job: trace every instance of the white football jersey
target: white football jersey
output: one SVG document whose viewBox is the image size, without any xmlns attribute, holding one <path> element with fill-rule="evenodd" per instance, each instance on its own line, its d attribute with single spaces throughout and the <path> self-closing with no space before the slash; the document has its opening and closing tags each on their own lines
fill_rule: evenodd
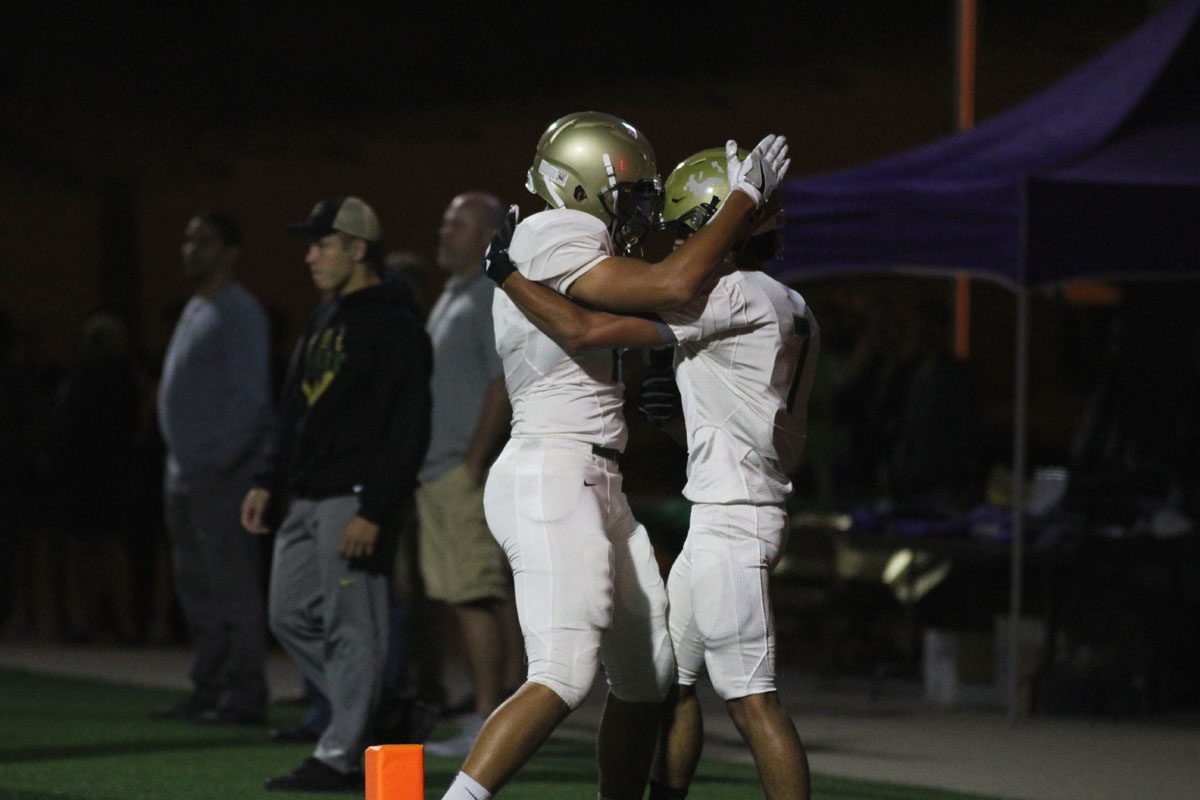
<svg viewBox="0 0 1200 800">
<path fill-rule="evenodd" d="M 732 504 L 773 504 L 782 502 L 792 489 L 788 476 L 799 463 L 806 435 L 806 409 L 819 349 L 819 330 L 815 317 L 800 294 L 760 272 L 739 271 L 723 276 L 707 296 L 699 296 L 683 309 L 661 315 L 679 340 L 675 355 L 676 379 L 682 399 L 689 451 L 685 497 L 695 503 Z"/>
<path fill-rule="evenodd" d="M 627 440 L 619 355 L 616 350 L 598 349 L 569 354 L 530 322 L 504 292 L 495 292 L 493 307 L 496 348 L 503 362 L 506 385 L 513 410 L 511 436 L 571 439 L 623 451 Z M 614 253 L 613 241 L 604 225 L 595 217 L 572 209 L 554 209 L 532 215 L 517 226 L 508 253 L 519 273 L 564 294 L 575 280 Z"/>
</svg>

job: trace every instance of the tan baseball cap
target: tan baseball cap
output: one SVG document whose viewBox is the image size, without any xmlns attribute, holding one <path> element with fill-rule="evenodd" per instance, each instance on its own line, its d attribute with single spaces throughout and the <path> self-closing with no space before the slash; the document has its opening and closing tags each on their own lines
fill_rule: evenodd
<svg viewBox="0 0 1200 800">
<path fill-rule="evenodd" d="M 317 203 L 306 221 L 286 225 L 287 229 L 314 239 L 323 237 L 336 231 L 374 243 L 381 241 L 381 228 L 376 214 L 366 202 L 356 196 L 326 198 Z"/>
</svg>

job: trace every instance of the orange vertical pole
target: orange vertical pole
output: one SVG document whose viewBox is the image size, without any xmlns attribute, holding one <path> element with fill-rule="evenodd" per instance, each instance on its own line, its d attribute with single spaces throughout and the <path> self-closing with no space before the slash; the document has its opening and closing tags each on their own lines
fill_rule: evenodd
<svg viewBox="0 0 1200 800">
<path fill-rule="evenodd" d="M 977 0 L 957 0 L 956 27 L 957 52 L 956 89 L 956 128 L 961 131 L 973 128 L 975 107 L 975 81 L 977 9 Z M 964 360 L 968 358 L 970 350 L 970 277 L 960 272 L 955 279 L 955 303 L 954 352 L 957 358 Z"/>
<path fill-rule="evenodd" d="M 975 107 L 975 80 L 977 24 L 977 0 L 957 0 L 957 42 L 956 121 L 958 130 L 965 130 L 973 127 Z"/>
<path fill-rule="evenodd" d="M 365 793 L 366 800 L 425 800 L 424 779 L 423 745 L 379 745 L 366 748 L 364 761 Z"/>
<path fill-rule="evenodd" d="M 966 360 L 969 356 L 970 351 L 971 281 L 970 276 L 964 273 L 958 273 L 955 277 L 954 291 L 955 303 L 954 330 L 954 355 L 960 360 Z"/>
</svg>

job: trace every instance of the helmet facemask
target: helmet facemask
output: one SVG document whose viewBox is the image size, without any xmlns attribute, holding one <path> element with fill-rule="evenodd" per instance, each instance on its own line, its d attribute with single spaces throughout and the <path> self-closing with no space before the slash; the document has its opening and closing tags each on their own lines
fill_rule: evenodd
<svg viewBox="0 0 1200 800">
<path fill-rule="evenodd" d="M 685 240 L 702 228 L 716 214 L 722 199 L 715 194 L 709 202 L 697 205 L 670 222 L 663 222 L 661 226 L 664 230 L 670 231 L 676 240 Z"/>
<path fill-rule="evenodd" d="M 626 256 L 634 253 L 647 233 L 660 227 L 663 203 L 661 178 L 655 177 L 629 182 L 616 183 L 599 193 L 598 200 L 610 218 L 609 231 L 617 248 Z"/>
<path fill-rule="evenodd" d="M 676 241 L 688 239 L 708 223 L 717 213 L 723 202 L 728 199 L 730 188 L 726 173 L 727 157 L 724 147 L 703 150 L 680 162 L 670 174 L 664 184 L 664 229 L 670 232 Z M 745 158 L 750 154 L 745 151 L 740 151 Z"/>
</svg>

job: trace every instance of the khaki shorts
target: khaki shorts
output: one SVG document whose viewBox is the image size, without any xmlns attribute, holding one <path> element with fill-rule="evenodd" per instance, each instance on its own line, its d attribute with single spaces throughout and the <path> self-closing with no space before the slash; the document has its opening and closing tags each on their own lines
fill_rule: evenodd
<svg viewBox="0 0 1200 800">
<path fill-rule="evenodd" d="M 464 465 L 460 464 L 419 488 L 416 494 L 420 571 L 428 597 L 454 605 L 487 599 L 502 599 L 508 596 L 510 582 L 505 557 L 486 524 L 483 505 L 483 488 L 473 484 Z"/>
</svg>

